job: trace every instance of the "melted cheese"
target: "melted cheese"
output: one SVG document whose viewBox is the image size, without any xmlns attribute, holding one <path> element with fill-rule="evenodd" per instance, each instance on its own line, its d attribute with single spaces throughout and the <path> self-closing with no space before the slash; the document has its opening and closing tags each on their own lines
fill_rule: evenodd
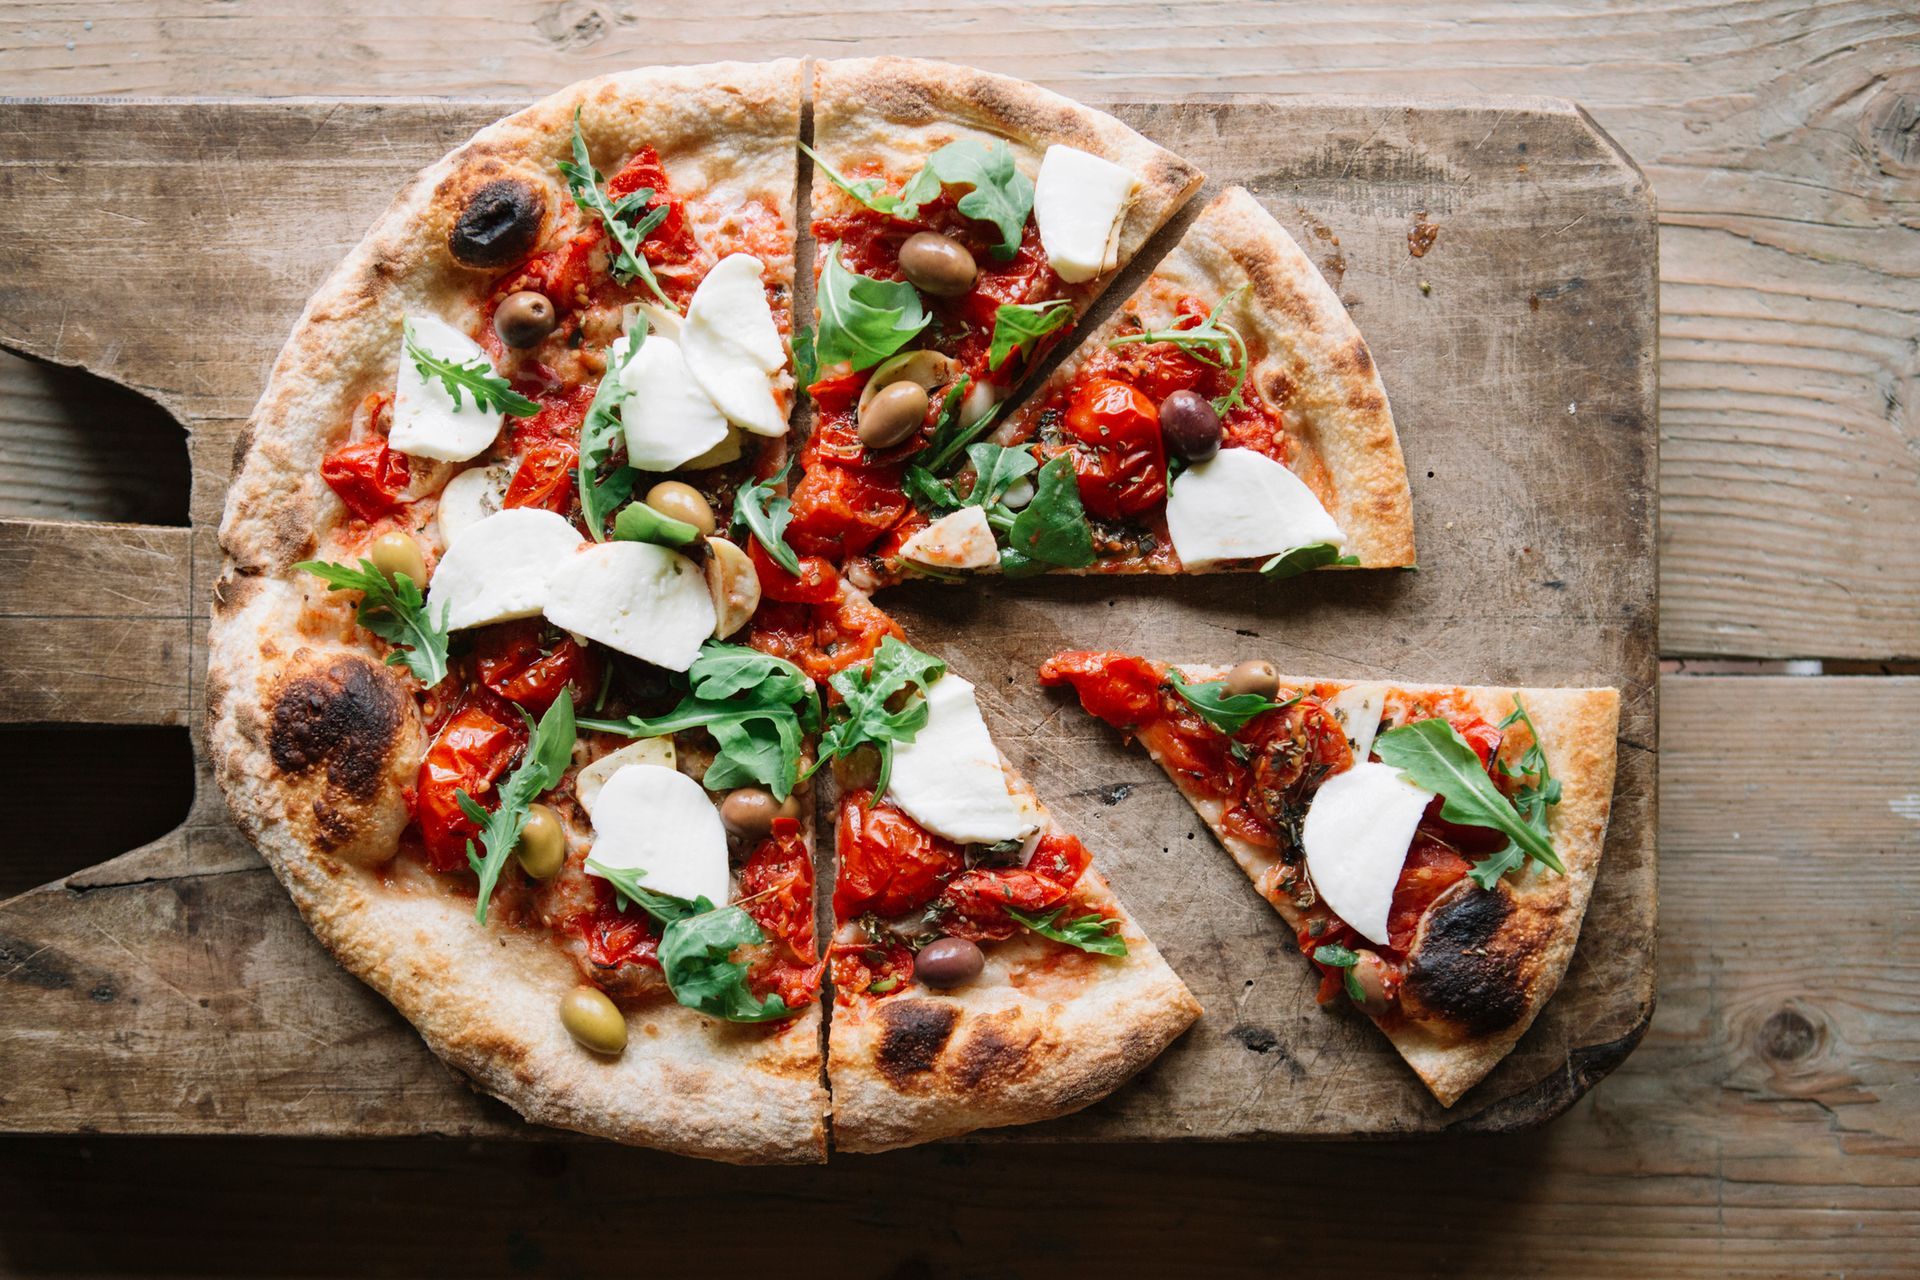
<svg viewBox="0 0 1920 1280">
<path fill-rule="evenodd" d="M 726 836 L 716 808 L 701 785 L 673 768 L 631 767 L 616 771 L 599 790 L 592 814 L 594 841 L 588 858 L 611 868 L 642 870 L 642 886 L 691 901 L 703 896 L 717 906 L 728 902 L 730 881 Z"/>
<path fill-rule="evenodd" d="M 1118 242 L 1125 213 L 1133 200 L 1139 181 L 1134 173 L 1105 159 L 1071 147 L 1054 144 L 1045 153 L 1035 185 L 1034 215 L 1050 267 L 1067 283 L 1087 281 L 1117 266 Z"/>
<path fill-rule="evenodd" d="M 1418 823 L 1435 794 L 1409 783 L 1397 768 L 1381 763 L 1360 763 L 1327 779 L 1313 796 L 1302 826 L 1302 841 L 1313 886 L 1330 909 L 1364 937 L 1381 946 L 1388 942 L 1388 912 Z"/>
<path fill-rule="evenodd" d="M 674 470 L 724 444 L 730 428 L 727 419 L 691 375 L 680 345 L 664 335 L 654 334 L 621 366 L 628 338 L 619 339 L 609 354 L 609 364 L 620 368 L 621 384 L 633 393 L 620 407 L 629 464 L 642 471 L 661 472 Z"/>
<path fill-rule="evenodd" d="M 1327 542 L 1344 548 L 1345 535 L 1311 490 L 1287 467 L 1250 448 L 1229 448 L 1183 471 L 1172 483 L 1166 511 L 1169 535 L 1184 567 L 1193 568 L 1224 560 L 1273 555 L 1307 545 Z"/>
<path fill-rule="evenodd" d="M 424 377 L 406 347 L 404 336 L 399 340 L 398 369 L 389 438 L 390 447 L 412 456 L 445 461 L 466 461 L 486 450 L 498 435 L 504 417 L 499 411 L 482 409 L 469 392 L 462 391 L 458 405 L 440 379 Z M 439 319 L 427 316 L 408 316 L 417 345 L 434 356 L 464 364 L 480 361 L 497 373 L 483 349 L 472 339 Z"/>
<path fill-rule="evenodd" d="M 717 621 L 704 574 L 690 559 L 664 547 L 641 542 L 611 542 L 590 546 L 570 556 L 552 576 L 545 612 L 553 624 L 669 670 L 686 671 Z"/>
<path fill-rule="evenodd" d="M 458 542 L 448 548 L 432 574 L 427 606 L 431 616 L 438 617 L 444 608 L 449 629 L 461 629 L 538 615 L 547 603 L 552 578 L 584 540 L 571 524 L 555 513 L 535 508 L 512 508 L 496 512 L 461 531 Z"/>
<path fill-rule="evenodd" d="M 950 672 L 940 677 L 925 691 L 930 718 L 911 742 L 896 745 L 888 793 L 895 804 L 931 832 L 962 843 L 989 843 L 1026 836 L 1038 825 L 1033 815 L 1018 804 L 1010 792 L 1000 758 L 979 711 L 971 683 Z"/>
<path fill-rule="evenodd" d="M 998 563 L 999 553 L 994 534 L 984 509 L 969 505 L 945 516 L 914 533 L 901 546 L 899 553 L 903 559 L 934 568 L 959 570 L 985 568 Z"/>
<path fill-rule="evenodd" d="M 773 391 L 769 376 L 784 369 L 786 355 L 762 283 L 763 267 L 759 259 L 747 254 L 733 254 L 722 260 L 706 275 L 689 304 L 682 334 L 682 349 L 690 375 L 729 422 L 748 432 L 771 437 L 784 435 L 789 427 Z"/>
</svg>

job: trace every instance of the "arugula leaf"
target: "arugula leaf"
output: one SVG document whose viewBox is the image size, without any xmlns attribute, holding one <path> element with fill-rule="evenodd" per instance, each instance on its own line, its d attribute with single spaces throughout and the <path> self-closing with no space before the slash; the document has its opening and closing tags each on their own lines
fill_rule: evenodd
<svg viewBox="0 0 1920 1280">
<path fill-rule="evenodd" d="M 492 891 L 524 828 L 532 801 L 559 782 L 571 760 L 576 734 L 571 691 L 565 688 L 533 729 L 522 762 L 498 789 L 499 803 L 490 814 L 461 789 L 455 795 L 463 814 L 481 827 L 481 844 L 487 850 L 483 859 L 470 839 L 467 843 L 468 863 L 480 878 L 475 919 L 484 925 Z"/>
<path fill-rule="evenodd" d="M 910 219 L 917 215 L 917 207 L 906 204 L 900 196 L 886 192 L 884 183 L 877 179 L 850 180 L 843 176 L 812 148 L 803 142 L 798 144 L 800 150 L 809 157 L 817 168 L 834 185 L 867 208 L 883 214 Z"/>
<path fill-rule="evenodd" d="M 1091 529 L 1079 496 L 1076 475 L 1071 459 L 1063 455 L 1049 461 L 1037 471 L 1035 497 L 1011 522 L 1006 531 L 1006 544 L 1001 557 L 1002 574 L 1009 577 L 1025 577 L 1041 572 L 1047 567 L 1083 568 L 1095 560 Z"/>
<path fill-rule="evenodd" d="M 1341 944 L 1329 944 L 1318 947 L 1313 954 L 1314 960 L 1329 967 L 1344 969 L 1343 985 L 1350 999 L 1358 1003 L 1365 1004 L 1366 996 L 1358 981 L 1355 969 L 1359 962 L 1358 954 Z"/>
<path fill-rule="evenodd" d="M 1122 922 L 1092 913 L 1075 918 L 1063 924 L 1057 923 L 1067 908 L 1061 907 L 1044 916 L 1030 915 L 1008 906 L 1005 910 L 1009 916 L 1033 932 L 1084 951 L 1114 956 L 1124 956 L 1129 953 L 1124 939 L 1117 934 Z"/>
<path fill-rule="evenodd" d="M 688 676 L 693 692 L 702 698 L 717 700 L 750 692 L 772 701 L 791 704 L 814 692 L 814 682 L 794 663 L 747 646 L 730 644 L 717 640 L 708 640 L 689 669 Z"/>
<path fill-rule="evenodd" d="M 701 536 L 696 526 L 665 515 L 644 502 L 633 502 L 620 510 L 614 521 L 613 537 L 618 540 L 640 541 L 671 547 L 683 547 L 697 542 Z"/>
<path fill-rule="evenodd" d="M 643 252 L 642 243 L 668 216 L 668 205 L 646 210 L 655 193 L 652 188 L 641 188 L 616 201 L 604 190 L 602 174 L 592 165 L 580 128 L 581 108 L 575 107 L 572 132 L 572 161 L 556 162 L 577 207 L 598 217 L 618 249 L 611 268 L 616 281 L 625 284 L 640 278 L 663 306 L 676 313 L 679 309 L 664 292 Z"/>
<path fill-rule="evenodd" d="M 798 556 L 784 539 L 784 532 L 791 520 L 791 500 L 775 493 L 775 487 L 784 481 L 792 465 L 791 456 L 778 472 L 763 481 L 743 484 L 736 493 L 732 522 L 735 529 L 746 528 L 777 564 L 791 574 L 800 575 L 801 568 Z"/>
<path fill-rule="evenodd" d="M 832 676 L 829 682 L 842 699 L 820 739 L 820 762 L 849 755 L 862 746 L 874 746 L 881 762 L 873 793 L 875 800 L 887 790 L 896 742 L 911 742 L 931 716 L 924 698 L 910 695 L 924 690 L 947 670 L 943 660 L 915 649 L 891 635 L 885 637 L 868 665 L 845 668 Z M 887 703 L 905 692 L 909 696 L 899 710 L 890 710 Z"/>
<path fill-rule="evenodd" d="M 1168 667 L 1168 682 L 1178 695 L 1208 722 L 1230 736 L 1238 733 L 1251 720 L 1268 711 L 1291 705 L 1299 701 L 1300 694 L 1283 702 L 1276 702 L 1255 693 L 1229 694 L 1224 680 L 1189 683 L 1178 668 Z"/>
<path fill-rule="evenodd" d="M 1538 733 L 1520 697 L 1516 692 L 1514 710 L 1497 725 L 1503 731 L 1520 722 L 1526 726 L 1531 742 L 1515 766 L 1496 756 L 1496 765 L 1506 777 L 1522 781 L 1512 798 L 1515 809 L 1524 821 L 1543 838 L 1548 838 L 1547 809 L 1560 803 L 1562 784 L 1553 777 Z M 1481 888 L 1490 890 L 1501 876 L 1524 865 L 1527 854 L 1511 839 L 1504 849 L 1477 862 L 1468 874 Z"/>
<path fill-rule="evenodd" d="M 1487 828 L 1505 833 L 1518 851 L 1564 874 L 1565 870 L 1547 834 L 1542 804 L 1537 826 L 1522 815 L 1494 785 L 1474 751 L 1446 719 L 1436 716 L 1378 734 L 1372 748 L 1382 761 L 1400 770 L 1413 784 L 1444 796 L 1440 817 L 1453 823 Z"/>
<path fill-rule="evenodd" d="M 1261 566 L 1260 572 L 1275 580 L 1287 579 L 1326 565 L 1358 566 L 1361 560 L 1355 555 L 1342 555 L 1338 547 L 1329 543 L 1312 543 L 1293 548 L 1274 556 Z"/>
<path fill-rule="evenodd" d="M 433 619 L 425 596 L 407 574 L 397 574 L 391 581 L 368 559 L 363 558 L 358 569 L 335 563 L 315 561 L 301 562 L 294 567 L 327 581 L 330 591 L 357 590 L 364 594 L 356 609 L 356 623 L 396 648 L 385 660 L 390 665 L 404 664 L 427 689 L 436 686 L 448 673 L 448 629 L 446 624 L 450 603 L 442 607 L 438 622 Z"/>
<path fill-rule="evenodd" d="M 991 510 L 1015 483 L 1038 469 L 1039 463 L 1025 446 L 1007 447 L 984 442 L 970 445 L 967 451 L 976 473 L 974 485 L 964 504 Z"/>
<path fill-rule="evenodd" d="M 959 414 L 967 391 L 971 384 L 971 375 L 963 375 L 945 393 L 928 444 L 919 456 L 919 464 L 931 473 L 937 474 L 947 469 L 965 447 L 983 433 L 998 414 L 1000 405 L 996 404 L 980 417 L 963 428 L 959 424 Z"/>
<path fill-rule="evenodd" d="M 882 281 L 853 272 L 840 263 L 838 241 L 827 249 L 817 291 L 818 327 L 813 339 L 816 365 L 831 365 L 847 360 L 854 371 L 869 368 L 897 352 L 925 329 L 931 319 L 913 286 L 905 281 Z"/>
<path fill-rule="evenodd" d="M 818 360 L 815 347 L 815 331 L 806 327 L 796 327 L 791 342 L 793 369 L 796 389 L 803 393 L 818 379 Z"/>
<path fill-rule="evenodd" d="M 777 993 L 760 1000 L 746 984 L 747 966 L 730 959 L 737 948 L 765 942 L 765 935 L 749 914 L 740 906 L 725 906 L 685 916 L 666 925 L 659 944 L 658 956 L 668 984 L 679 1004 L 734 1022 L 765 1022 L 787 1017 L 794 1012 Z"/>
<path fill-rule="evenodd" d="M 495 371 L 483 357 L 464 362 L 436 356 L 419 343 L 413 321 L 409 318 L 403 321 L 403 348 L 424 380 L 438 379 L 453 401 L 456 412 L 463 406 L 463 393 L 472 395 L 476 410 L 500 412 L 521 418 L 535 416 L 541 411 L 538 404 L 514 391 L 509 381 Z"/>
<path fill-rule="evenodd" d="M 638 882 L 647 874 L 642 868 L 612 868 L 590 857 L 584 862 L 587 870 L 605 880 L 614 888 L 617 907 L 623 911 L 631 904 L 639 906 L 663 925 L 713 909 L 713 905 L 704 895 L 691 902 L 679 897 L 645 887 Z"/>
<path fill-rule="evenodd" d="M 1221 414 L 1243 403 L 1242 391 L 1248 371 L 1248 353 L 1244 339 L 1235 327 L 1218 319 L 1225 307 L 1250 287 L 1243 285 L 1224 296 L 1199 325 L 1185 328 L 1173 327 L 1120 336 L 1109 341 L 1108 346 L 1115 347 L 1127 344 L 1169 342 L 1197 360 L 1216 368 L 1232 370 L 1234 377 L 1229 392 L 1211 401 L 1215 412 Z"/>
<path fill-rule="evenodd" d="M 583 521 L 594 541 L 605 541 L 606 516 L 631 495 L 638 473 L 629 466 L 619 466 L 602 479 L 598 471 L 610 458 L 622 431 L 621 408 L 633 393 L 620 377 L 646 339 L 648 327 L 643 317 L 636 317 L 638 322 L 620 345 L 625 348 L 609 360 L 581 425 L 577 484 Z"/>
<path fill-rule="evenodd" d="M 989 349 L 988 368 L 996 371 L 1016 348 L 1026 347 L 1028 357 L 1032 354 L 1032 344 L 1071 321 L 1074 314 L 1073 304 L 1065 299 L 1024 304 L 1003 304 L 997 309 Z"/>
<path fill-rule="evenodd" d="M 991 247 L 992 256 L 1001 261 L 1011 260 L 1019 248 L 1034 199 L 1034 184 L 1016 168 L 1011 149 L 1004 140 L 961 139 L 947 144 L 930 155 L 921 170 L 908 182 L 899 199 L 913 210 L 901 216 L 917 217 L 919 205 L 938 197 L 944 185 L 965 185 L 973 188 L 956 202 L 956 209 L 965 216 L 994 224 L 1001 233 L 1001 241 Z"/>
<path fill-rule="evenodd" d="M 932 518 L 948 514 L 964 505 L 955 493 L 951 483 L 940 479 L 918 464 L 908 467 L 902 478 L 902 489 L 905 494 L 921 512 Z"/>
</svg>

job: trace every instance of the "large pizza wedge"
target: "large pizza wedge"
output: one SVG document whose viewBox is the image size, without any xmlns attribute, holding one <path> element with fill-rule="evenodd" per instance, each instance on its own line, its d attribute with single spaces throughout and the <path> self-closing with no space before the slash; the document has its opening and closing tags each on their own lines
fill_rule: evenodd
<svg viewBox="0 0 1920 1280">
<path fill-rule="evenodd" d="M 1226 668 L 1170 665 L 1117 653 L 1071 652 L 1055 655 L 1041 668 L 1042 683 L 1071 686 L 1086 709 L 1140 743 L 1172 779 L 1322 972 L 1321 1002 L 1345 999 L 1373 1020 L 1442 1104 L 1450 1106 L 1511 1050 L 1557 987 L 1572 954 L 1601 859 L 1613 785 L 1619 695 L 1612 689 L 1515 689 L 1340 681 L 1284 676 L 1260 659 Z"/>
<path fill-rule="evenodd" d="M 252 419 L 221 532 L 229 563 L 217 587 L 209 682 L 211 746 L 231 809 L 335 957 L 394 1003 L 445 1060 L 532 1120 L 729 1160 L 819 1160 L 826 1149 L 809 795 L 796 781 L 810 762 L 818 696 L 804 672 L 728 638 L 744 629 L 761 598 L 750 552 L 721 532 L 767 521 L 786 445 L 800 64 L 791 61 L 637 72 L 582 83 L 491 126 L 419 176 L 316 294 L 298 323 Z"/>
</svg>

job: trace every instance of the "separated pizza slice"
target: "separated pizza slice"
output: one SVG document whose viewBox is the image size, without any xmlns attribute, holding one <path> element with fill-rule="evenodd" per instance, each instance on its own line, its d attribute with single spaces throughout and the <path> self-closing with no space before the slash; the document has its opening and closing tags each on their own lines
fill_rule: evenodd
<svg viewBox="0 0 1920 1280">
<path fill-rule="evenodd" d="M 1107 115 L 1028 84 L 949 64 L 897 58 L 817 63 L 815 77 L 811 229 L 816 245 L 816 325 L 811 338 L 816 371 L 803 374 L 818 410 L 794 500 L 793 541 L 800 550 L 846 560 L 882 542 L 913 509 L 906 477 L 910 465 L 945 473 L 988 428 L 1001 400 L 1200 184 L 1198 170 Z"/>
<path fill-rule="evenodd" d="M 867 579 L 988 572 L 1192 573 L 1255 568 L 1276 578 L 1328 564 L 1388 567 L 1414 563 L 1408 480 L 1388 400 L 1365 342 L 1336 296 L 1288 234 L 1247 191 L 1230 187 L 1204 209 L 1138 292 L 1080 345 L 986 442 L 949 456 L 915 455 L 905 485 L 914 505 L 858 568 Z"/>
<path fill-rule="evenodd" d="M 1116 653 L 1069 652 L 1042 665 L 1042 683 L 1072 685 L 1085 709 L 1144 745 L 1295 934 L 1300 947 L 1322 971 L 1322 1002 L 1344 998 L 1371 1017 L 1442 1104 L 1450 1106 L 1510 1051 L 1554 992 L 1573 952 L 1602 854 L 1614 777 L 1618 695 L 1615 689 L 1504 689 L 1317 680 L 1277 675 L 1270 662 L 1247 662 L 1233 668 L 1174 666 Z"/>
</svg>

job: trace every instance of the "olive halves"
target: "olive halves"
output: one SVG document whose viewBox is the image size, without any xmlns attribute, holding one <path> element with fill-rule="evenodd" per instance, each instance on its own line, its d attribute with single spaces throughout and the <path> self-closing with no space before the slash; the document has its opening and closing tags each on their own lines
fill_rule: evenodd
<svg viewBox="0 0 1920 1280">
<path fill-rule="evenodd" d="M 1219 416 L 1206 398 L 1191 390 L 1178 390 L 1168 396 L 1159 407 L 1160 426 L 1168 447 L 1173 453 L 1189 462 L 1202 462 L 1214 456 L 1220 450 L 1222 439 L 1222 424 Z"/>
<path fill-rule="evenodd" d="M 899 381 L 888 385 L 874 395 L 859 414 L 858 437 L 869 448 L 886 448 L 905 441 L 922 427 L 930 405 L 929 396 L 925 388 L 912 381 Z"/>
<path fill-rule="evenodd" d="M 544 196 L 517 179 L 500 179 L 484 184 L 469 197 L 447 238 L 451 254 L 461 263 L 475 267 L 501 267 L 519 261 L 530 253 L 538 240 L 544 216 Z"/>
<path fill-rule="evenodd" d="M 939 233 L 923 231 L 914 234 L 902 243 L 898 255 L 900 269 L 909 282 L 924 292 L 939 297 L 952 297 L 964 294 L 973 286 L 977 275 L 977 264 L 969 251 L 957 241 Z"/>
<path fill-rule="evenodd" d="M 928 987 L 945 988 L 963 985 L 976 979 L 984 969 L 985 958 L 980 948 L 972 941 L 953 937 L 942 937 L 921 948 L 915 958 L 915 978 Z"/>
<path fill-rule="evenodd" d="M 551 301 L 544 295 L 536 291 L 522 290 L 509 295 L 496 308 L 493 321 L 496 332 L 506 346 L 517 349 L 526 349 L 537 345 L 553 331 L 557 323 L 557 313 Z"/>
</svg>

